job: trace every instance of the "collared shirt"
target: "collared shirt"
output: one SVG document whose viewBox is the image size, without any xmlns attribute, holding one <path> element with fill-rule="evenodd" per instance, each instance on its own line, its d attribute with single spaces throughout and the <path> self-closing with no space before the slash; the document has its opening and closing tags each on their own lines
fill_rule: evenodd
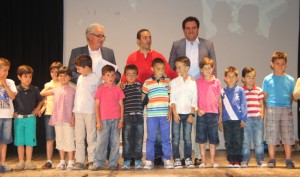
<svg viewBox="0 0 300 177">
<path fill-rule="evenodd" d="M 101 71 L 103 66 L 99 67 L 101 66 L 98 65 L 99 61 L 103 60 L 101 49 L 100 47 L 97 51 L 92 51 L 89 45 L 88 46 L 89 54 L 92 59 L 92 71 L 96 73 L 100 78 L 101 74 Z"/>
<path fill-rule="evenodd" d="M 106 84 L 104 84 L 98 88 L 96 92 L 94 99 L 100 101 L 100 106 L 99 108 L 100 112 L 100 116 L 101 120 L 118 119 L 120 118 L 121 114 L 121 108 L 119 102 L 125 98 L 124 94 L 120 87 L 119 87 L 115 85 L 110 86 Z"/>
<path fill-rule="evenodd" d="M 26 115 L 32 114 L 32 112 L 36 107 L 43 99 L 43 98 L 40 94 L 40 90 L 36 87 L 32 85 L 30 85 L 28 89 L 23 88 L 21 85 L 18 85 L 17 88 L 18 93 L 16 96 L 16 97 L 13 102 L 14 104 L 15 112 L 17 112 L 17 114 Z"/>
<path fill-rule="evenodd" d="M 2 84 L 0 87 L 0 118 L 11 118 L 13 117 L 14 109 L 13 103 L 8 94 L 6 90 Z M 6 79 L 6 82 L 9 88 L 12 92 L 17 93 L 17 89 L 13 80 L 9 79 Z"/>
<path fill-rule="evenodd" d="M 221 86 L 221 82 L 216 78 L 212 74 L 211 78 L 212 79 L 208 81 L 202 76 L 196 81 L 198 93 L 198 107 L 202 109 L 205 113 L 218 113 L 218 106 L 219 108 L 218 97 L 220 96 Z"/>
<path fill-rule="evenodd" d="M 79 76 L 76 88 L 76 92 L 73 111 L 75 113 L 77 113 L 94 114 L 94 98 L 97 88 L 101 82 L 100 78 L 97 74 L 93 73 L 91 73 L 86 76 L 82 76 L 82 75 Z"/>
<path fill-rule="evenodd" d="M 263 95 L 262 89 L 254 85 L 254 87 L 250 90 L 244 85 L 243 87 L 245 92 L 247 104 L 248 116 L 248 118 L 253 118 L 262 116 L 261 115 L 261 107 L 260 102 L 264 97 L 264 93 Z"/>
<path fill-rule="evenodd" d="M 152 76 L 151 78 L 147 79 L 144 83 L 142 88 L 142 92 L 147 95 L 149 100 L 147 106 L 147 117 L 159 117 L 166 116 L 168 115 L 169 105 L 169 98 L 170 88 L 169 83 L 170 85 L 170 79 L 168 78 L 164 78 L 164 77 L 157 79 L 156 78 Z"/>
<path fill-rule="evenodd" d="M 63 123 L 61 122 L 69 123 L 71 123 L 70 122 L 72 115 L 72 110 L 73 108 L 75 95 L 76 89 L 74 86 L 68 85 L 64 85 L 66 86 L 62 86 L 51 89 L 54 94 L 54 100 L 53 111 L 49 124 L 51 125 L 55 125 L 58 123 Z"/>
<path fill-rule="evenodd" d="M 199 42 L 198 36 L 195 41 L 192 43 L 186 39 L 186 56 L 190 59 L 191 65 L 190 63 L 190 68 L 188 72 L 189 75 L 196 80 L 197 79 L 200 77 L 199 58 Z"/>
<path fill-rule="evenodd" d="M 130 84 L 126 84 L 124 89 L 123 91 L 125 96 L 124 101 L 124 115 L 127 115 L 131 113 L 141 113 L 142 115 L 143 111 L 142 98 L 142 93 L 141 89 L 142 85 L 141 84 L 136 82 L 137 83 L 135 83 L 131 85 Z"/>
<path fill-rule="evenodd" d="M 170 84 L 171 85 L 170 104 L 175 104 L 177 113 L 182 114 L 187 114 L 191 113 L 191 110 L 193 106 L 196 110 L 197 108 L 197 90 L 196 83 L 189 75 L 187 79 L 187 80 L 184 81 L 183 77 L 179 76 L 178 77 L 172 80 Z"/>
<path fill-rule="evenodd" d="M 47 96 L 46 99 L 46 106 L 45 115 L 51 115 L 53 110 L 54 98 L 54 96 Z M 54 82 L 52 79 L 51 81 L 45 84 L 44 87 L 45 88 L 52 87 L 56 87 L 60 84 L 58 83 L 54 83 Z"/>
</svg>

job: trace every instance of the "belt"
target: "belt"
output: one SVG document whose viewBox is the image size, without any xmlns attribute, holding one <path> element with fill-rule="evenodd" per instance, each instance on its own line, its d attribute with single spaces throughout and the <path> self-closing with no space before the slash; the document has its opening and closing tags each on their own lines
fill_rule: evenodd
<svg viewBox="0 0 300 177">
<path fill-rule="evenodd" d="M 18 114 L 19 115 L 14 118 L 28 118 L 34 116 L 33 114 L 26 115 L 22 115 Z"/>
<path fill-rule="evenodd" d="M 142 115 L 144 113 L 138 112 L 133 112 L 129 113 L 124 115 Z"/>
</svg>

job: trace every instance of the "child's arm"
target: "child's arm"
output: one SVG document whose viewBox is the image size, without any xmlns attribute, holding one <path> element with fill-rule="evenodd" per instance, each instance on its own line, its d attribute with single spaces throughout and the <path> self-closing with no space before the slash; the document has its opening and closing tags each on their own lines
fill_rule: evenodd
<svg viewBox="0 0 300 177">
<path fill-rule="evenodd" d="M 218 98 L 219 112 L 219 118 L 218 125 L 219 131 L 223 132 L 221 131 L 223 131 L 222 118 L 222 107 L 223 107 L 221 95 L 219 95 Z"/>
<path fill-rule="evenodd" d="M 74 127 L 75 123 L 75 116 L 73 112 L 70 120 L 70 126 L 73 127 Z"/>
<path fill-rule="evenodd" d="M 54 95 L 53 90 L 52 92 L 53 87 L 47 87 L 43 89 L 40 93 L 41 96 L 49 96 Z"/>
<path fill-rule="evenodd" d="M 36 116 L 36 114 L 37 116 L 46 98 L 45 98 L 41 100 L 38 105 L 32 112 L 32 114 Z"/>
<path fill-rule="evenodd" d="M 40 118 L 46 109 L 47 105 L 47 98 L 45 99 L 44 100 L 42 107 L 39 112 L 38 115 Z"/>
<path fill-rule="evenodd" d="M 123 128 L 123 122 L 124 118 L 123 120 L 124 116 L 124 107 L 123 100 L 121 100 L 119 101 L 120 109 L 120 120 L 118 126 L 119 129 Z"/>
<path fill-rule="evenodd" d="M 9 87 L 6 82 L 6 78 L 0 80 L 0 86 L 1 84 L 5 87 L 4 88 L 6 91 L 11 100 L 14 100 L 16 96 L 16 92 L 15 94 Z"/>
<path fill-rule="evenodd" d="M 260 102 L 261 111 L 260 113 L 261 115 L 261 120 L 263 120 L 264 119 L 265 107 L 264 99 L 260 99 L 259 103 Z"/>
<path fill-rule="evenodd" d="M 96 126 L 97 130 L 101 130 L 102 128 L 101 120 L 100 113 L 100 108 L 99 110 L 100 104 L 100 100 L 96 99 L 95 100 L 94 108 L 95 110 L 96 122 L 97 122 Z"/>
<path fill-rule="evenodd" d="M 173 113 L 174 118 L 173 116 L 174 121 L 178 123 L 180 119 L 180 118 L 177 112 L 175 103 L 172 103 L 170 109 Z"/>
</svg>

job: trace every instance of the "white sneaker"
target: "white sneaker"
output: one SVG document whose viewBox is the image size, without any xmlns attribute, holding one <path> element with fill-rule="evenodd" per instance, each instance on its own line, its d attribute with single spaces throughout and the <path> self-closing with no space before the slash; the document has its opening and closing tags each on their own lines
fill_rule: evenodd
<svg viewBox="0 0 300 177">
<path fill-rule="evenodd" d="M 69 164 L 68 164 L 66 168 L 66 170 L 72 170 L 74 167 L 74 163 L 72 164 L 73 163 Z"/>
<path fill-rule="evenodd" d="M 67 169 L 66 168 L 66 163 L 59 163 L 58 165 L 57 163 L 56 169 L 63 170 Z"/>
<path fill-rule="evenodd" d="M 145 162 L 144 169 L 149 169 L 149 170 L 153 168 L 153 164 L 152 161 L 150 161 L 146 160 Z"/>
<path fill-rule="evenodd" d="M 244 162 L 241 162 L 241 167 L 244 168 L 248 168 L 248 163 L 246 161 L 242 161 Z"/>
<path fill-rule="evenodd" d="M 235 168 L 241 168 L 241 165 L 237 163 L 232 166 Z"/>
<path fill-rule="evenodd" d="M 258 167 L 262 168 L 266 168 L 267 166 L 267 164 L 262 161 L 258 163 Z"/>
<path fill-rule="evenodd" d="M 229 163 L 227 167 L 230 168 L 234 168 L 234 164 L 230 163 Z"/>
<path fill-rule="evenodd" d="M 202 162 L 199 166 L 199 168 L 205 168 L 207 166 L 203 163 Z"/>
<path fill-rule="evenodd" d="M 191 158 L 187 158 L 185 161 L 185 164 L 186 168 L 195 168 L 195 166 L 192 161 Z"/>
<path fill-rule="evenodd" d="M 182 168 L 182 164 L 180 159 L 178 158 L 176 158 L 174 164 L 174 168 L 177 169 Z"/>
<path fill-rule="evenodd" d="M 164 168 L 169 169 L 173 169 L 174 167 L 174 166 L 171 162 L 170 160 L 164 160 Z"/>
</svg>

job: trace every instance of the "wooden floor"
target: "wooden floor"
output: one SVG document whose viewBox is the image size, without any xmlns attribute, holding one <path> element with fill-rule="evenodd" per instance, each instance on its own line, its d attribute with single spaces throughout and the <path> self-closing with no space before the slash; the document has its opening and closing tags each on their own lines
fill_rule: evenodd
<svg viewBox="0 0 300 177">
<path fill-rule="evenodd" d="M 15 177 L 92 177 L 96 176 L 105 177 L 161 177 L 159 176 L 168 177 L 197 177 L 201 176 L 210 177 L 227 177 L 231 175 L 226 175 L 226 173 L 230 173 L 234 177 L 300 177 L 300 151 L 293 152 L 293 160 L 296 166 L 296 169 L 285 169 L 284 152 L 277 152 L 277 168 L 272 169 L 264 168 L 257 168 L 253 154 L 252 155 L 250 164 L 249 168 L 237 169 L 230 168 L 226 168 L 227 164 L 225 151 L 219 150 L 217 154 L 216 162 L 220 164 L 221 168 L 207 168 L 203 169 L 198 168 L 192 169 L 165 169 L 162 167 L 156 167 L 151 170 L 122 170 L 114 171 L 106 170 L 98 171 L 94 172 L 86 170 L 78 171 L 63 171 L 54 169 L 48 170 L 41 170 L 40 168 L 43 163 L 45 163 L 45 155 L 34 155 L 34 163 L 38 165 L 39 168 L 37 170 L 29 171 L 9 172 L 5 173 L 0 173 L 0 177 L 4 177 L 8 176 Z M 18 162 L 17 156 L 9 155 L 7 161 L 13 168 Z M 53 161 L 55 166 L 59 162 L 59 158 L 56 154 Z M 264 160 L 267 161 L 268 160 L 268 156 L 269 155 L 265 154 L 266 159 Z M 118 164 L 122 164 L 123 160 L 121 158 Z"/>
</svg>

